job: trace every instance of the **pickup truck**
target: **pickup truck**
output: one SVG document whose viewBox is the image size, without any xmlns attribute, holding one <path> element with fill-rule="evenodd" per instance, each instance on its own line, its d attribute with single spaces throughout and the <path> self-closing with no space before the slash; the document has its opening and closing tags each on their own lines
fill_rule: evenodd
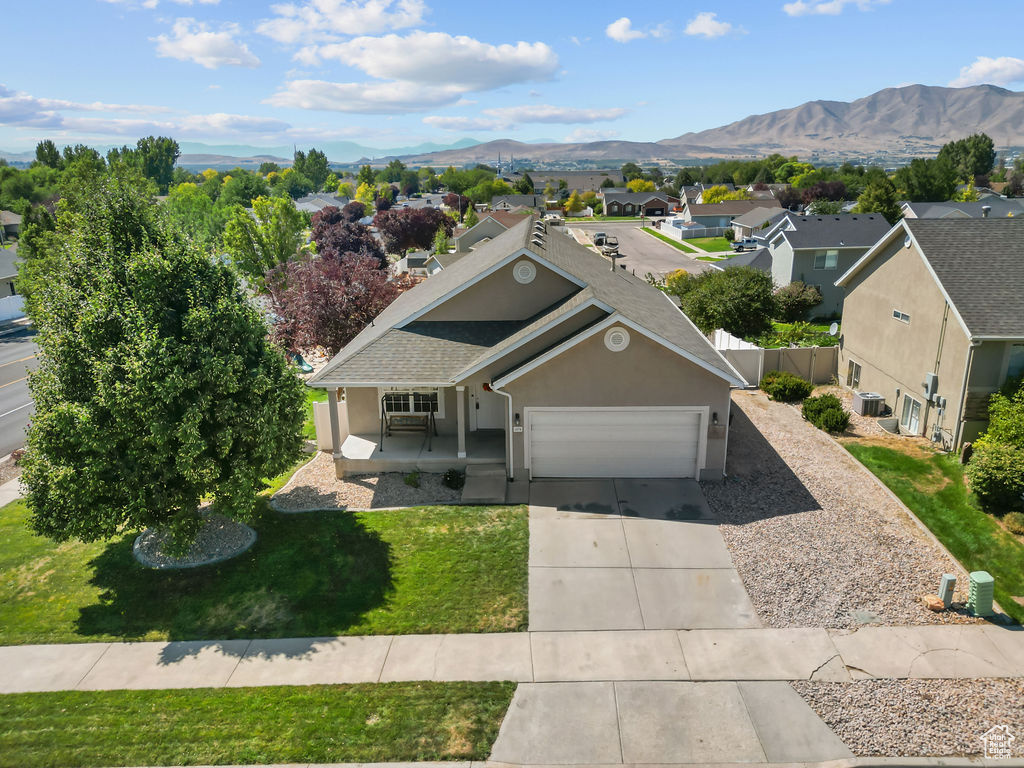
<svg viewBox="0 0 1024 768">
<path fill-rule="evenodd" d="M 746 238 L 744 239 L 738 240 L 733 243 L 733 250 L 737 252 L 741 252 L 747 249 L 755 250 L 762 245 L 754 238 Z"/>
</svg>

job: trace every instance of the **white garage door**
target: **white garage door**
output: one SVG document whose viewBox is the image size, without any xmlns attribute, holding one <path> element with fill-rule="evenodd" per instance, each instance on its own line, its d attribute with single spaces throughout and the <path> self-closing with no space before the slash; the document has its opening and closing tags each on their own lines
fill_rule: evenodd
<svg viewBox="0 0 1024 768">
<path fill-rule="evenodd" d="M 642 410 L 622 408 L 527 410 L 528 444 L 530 469 L 532 478 L 553 477 L 696 477 L 700 455 L 701 411 L 673 409 Z"/>
</svg>

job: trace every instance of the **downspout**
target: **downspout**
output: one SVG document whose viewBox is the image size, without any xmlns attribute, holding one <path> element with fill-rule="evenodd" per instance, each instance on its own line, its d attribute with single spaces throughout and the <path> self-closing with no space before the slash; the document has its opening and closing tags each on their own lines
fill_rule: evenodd
<svg viewBox="0 0 1024 768">
<path fill-rule="evenodd" d="M 507 398 L 508 404 L 507 434 L 508 438 L 508 443 L 506 465 L 509 482 L 514 481 L 514 438 L 512 429 L 514 422 L 514 417 L 512 399 L 512 395 L 497 388 L 489 383 L 484 383 L 483 387 L 485 391 L 489 391 Z"/>
<path fill-rule="evenodd" d="M 959 409 L 956 428 L 953 443 L 953 450 L 960 450 L 960 440 L 965 419 L 966 401 L 966 396 L 970 374 L 972 369 L 974 352 L 976 348 L 982 344 L 981 340 L 972 339 L 969 344 L 967 360 L 965 367 L 960 396 Z"/>
</svg>

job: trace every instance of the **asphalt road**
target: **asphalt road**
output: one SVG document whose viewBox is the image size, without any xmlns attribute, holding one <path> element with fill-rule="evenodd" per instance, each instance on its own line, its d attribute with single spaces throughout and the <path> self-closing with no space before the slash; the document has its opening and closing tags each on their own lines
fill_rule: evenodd
<svg viewBox="0 0 1024 768">
<path fill-rule="evenodd" d="M 28 371 L 36 369 L 38 348 L 34 340 L 35 331 L 30 328 L 21 328 L 0 337 L 0 458 L 24 445 L 26 429 L 33 409 L 26 379 Z"/>
<path fill-rule="evenodd" d="M 620 258 L 619 263 L 634 271 L 637 276 L 642 277 L 648 272 L 660 276 L 677 269 L 682 268 L 692 275 L 712 269 L 710 263 L 697 260 L 680 250 L 640 230 L 639 222 L 597 222 L 593 223 L 569 223 L 568 227 L 582 230 L 590 234 L 601 231 L 618 238 Z"/>
</svg>

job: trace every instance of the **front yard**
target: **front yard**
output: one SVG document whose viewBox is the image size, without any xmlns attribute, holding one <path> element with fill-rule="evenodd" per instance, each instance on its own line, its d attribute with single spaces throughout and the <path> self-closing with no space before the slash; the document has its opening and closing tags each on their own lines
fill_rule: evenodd
<svg viewBox="0 0 1024 768">
<path fill-rule="evenodd" d="M 666 243 L 688 254 L 694 254 L 699 253 L 694 249 L 681 242 L 662 234 L 653 228 L 645 227 L 641 230 L 649 234 Z"/>
<path fill-rule="evenodd" d="M 36 693 L 0 695 L 0 765 L 24 768 L 71 765 L 83 767 L 145 765 L 290 764 L 461 760 L 486 760 L 515 688 L 515 683 L 423 683 L 209 689 Z"/>
<path fill-rule="evenodd" d="M 141 567 L 131 555 L 134 534 L 107 543 L 53 543 L 30 533 L 26 528 L 27 508 L 19 501 L 0 510 L 0 645 L 100 641 L 211 639 L 369 634 L 516 631 L 526 627 L 528 526 L 525 507 L 436 507 L 351 513 L 337 510 L 285 516 L 264 506 L 253 526 L 260 537 L 249 552 L 218 565 L 180 571 L 157 571 Z"/>
<path fill-rule="evenodd" d="M 705 251 L 712 252 L 728 252 L 732 251 L 732 243 L 723 237 L 707 237 L 703 238 L 696 238 L 688 239 L 687 242 Z"/>
</svg>

